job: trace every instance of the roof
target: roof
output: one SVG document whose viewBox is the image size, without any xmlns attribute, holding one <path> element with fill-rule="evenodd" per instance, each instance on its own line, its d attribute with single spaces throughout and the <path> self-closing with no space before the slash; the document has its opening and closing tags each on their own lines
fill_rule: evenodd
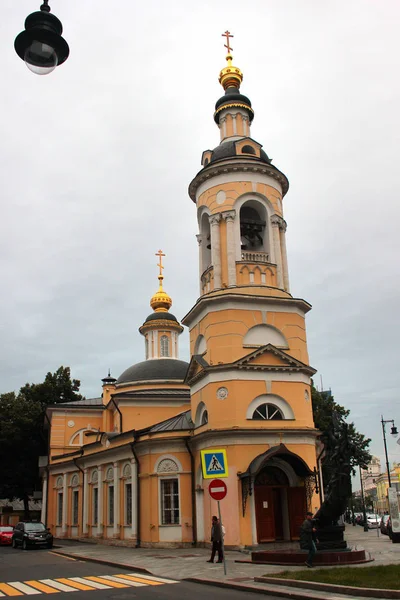
<svg viewBox="0 0 400 600">
<path fill-rule="evenodd" d="M 92 398 L 88 399 L 84 398 L 80 400 L 55 404 L 50 406 L 52 408 L 61 408 L 65 407 L 82 408 L 99 408 L 104 407 L 103 402 L 101 397 L 97 398 Z"/>
<path fill-rule="evenodd" d="M 238 158 L 243 159 L 243 154 L 237 152 L 237 139 L 232 141 L 224 141 L 218 146 L 212 150 L 212 154 L 210 159 L 209 164 L 214 163 L 218 161 L 237 156 Z M 261 161 L 269 164 L 272 162 L 267 155 L 264 150 L 260 149 L 260 157 L 254 156 L 247 156 L 245 157 L 254 160 Z"/>
<path fill-rule="evenodd" d="M 122 391 L 116 393 L 111 396 L 117 399 L 122 398 L 175 398 L 190 399 L 190 389 L 172 388 L 157 388 L 155 389 L 148 389 L 134 390 L 126 392 Z"/>
<path fill-rule="evenodd" d="M 153 433 L 157 432 L 170 431 L 179 431 L 190 430 L 194 428 L 194 424 L 191 418 L 191 412 L 192 411 L 188 410 L 177 415 L 159 423 L 149 428 L 147 431 Z"/>
<path fill-rule="evenodd" d="M 249 116 L 250 123 L 254 117 L 254 113 L 251 107 L 250 99 L 239 92 L 241 91 L 237 88 L 232 86 L 227 88 L 224 95 L 216 102 L 214 119 L 217 124 L 219 123 L 220 113 L 221 110 L 224 105 L 238 105 L 245 109 Z"/>
<path fill-rule="evenodd" d="M 155 320 L 169 320 L 177 322 L 177 321 L 176 317 L 172 314 L 168 312 L 163 312 L 159 311 L 161 312 L 155 312 L 151 314 L 146 318 L 145 322 L 147 322 Z"/>
<path fill-rule="evenodd" d="M 24 511 L 24 501 L 17 499 L 13 499 L 12 501 L 5 499 L 0 499 L 0 512 L 3 507 L 7 506 L 7 507 L 11 506 L 14 511 Z M 41 510 L 42 504 L 41 500 L 37 501 L 29 498 L 29 510 L 35 511 Z"/>
<path fill-rule="evenodd" d="M 166 380 L 170 379 L 182 381 L 185 379 L 186 373 L 189 366 L 187 362 L 170 358 L 165 358 L 163 359 L 150 359 L 133 365 L 124 371 L 117 380 L 117 384 L 126 383 L 137 381 L 156 380 Z"/>
</svg>

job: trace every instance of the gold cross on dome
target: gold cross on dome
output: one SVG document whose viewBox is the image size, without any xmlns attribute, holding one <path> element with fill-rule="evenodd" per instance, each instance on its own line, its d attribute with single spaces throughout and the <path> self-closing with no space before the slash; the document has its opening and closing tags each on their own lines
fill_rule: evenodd
<svg viewBox="0 0 400 600">
<path fill-rule="evenodd" d="M 162 264 L 162 257 L 165 257 L 165 254 L 161 251 L 163 250 L 159 250 L 155 255 L 159 257 L 159 263 L 157 263 L 157 265 L 160 269 L 159 277 L 160 275 L 162 278 L 162 271 L 164 268 L 164 266 Z"/>
<path fill-rule="evenodd" d="M 224 47 L 227 48 L 227 53 L 230 54 L 233 49 L 234 48 L 230 47 L 230 43 L 229 38 L 233 38 L 234 36 L 227 30 L 224 34 L 220 34 L 223 36 L 221 37 L 226 37 L 226 44 L 224 44 Z"/>
</svg>

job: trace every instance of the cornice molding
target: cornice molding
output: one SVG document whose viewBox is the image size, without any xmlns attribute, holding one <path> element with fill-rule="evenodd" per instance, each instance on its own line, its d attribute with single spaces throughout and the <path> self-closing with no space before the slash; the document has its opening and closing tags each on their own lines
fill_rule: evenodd
<svg viewBox="0 0 400 600">
<path fill-rule="evenodd" d="M 267 175 L 279 182 L 282 187 L 282 196 L 285 196 L 289 187 L 289 182 L 285 175 L 275 167 L 260 161 L 258 158 L 252 159 L 248 158 L 244 159 L 235 157 L 224 160 L 218 161 L 218 163 L 212 163 L 203 168 L 192 181 L 189 186 L 189 195 L 192 201 L 196 203 L 196 192 L 199 186 L 206 181 L 211 179 L 215 176 L 227 173 L 245 173 L 249 172 Z"/>
</svg>

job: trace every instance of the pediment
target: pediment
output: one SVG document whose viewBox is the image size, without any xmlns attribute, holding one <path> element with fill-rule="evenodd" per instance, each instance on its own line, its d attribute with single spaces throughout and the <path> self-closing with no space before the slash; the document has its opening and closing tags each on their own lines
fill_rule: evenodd
<svg viewBox="0 0 400 600">
<path fill-rule="evenodd" d="M 266 345 L 258 348 L 233 364 L 241 369 L 268 370 L 277 370 L 304 371 L 310 374 L 314 374 L 316 371 L 311 367 L 289 355 L 288 353 L 278 348 L 271 344 Z"/>
<path fill-rule="evenodd" d="M 201 355 L 193 355 L 189 364 L 188 370 L 186 375 L 185 382 L 190 385 L 197 379 L 201 377 L 206 371 L 206 370 L 209 365 Z"/>
</svg>

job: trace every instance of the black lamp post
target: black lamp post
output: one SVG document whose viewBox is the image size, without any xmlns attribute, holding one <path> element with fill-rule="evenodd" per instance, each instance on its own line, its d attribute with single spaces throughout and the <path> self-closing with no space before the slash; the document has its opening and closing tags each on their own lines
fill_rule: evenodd
<svg viewBox="0 0 400 600">
<path fill-rule="evenodd" d="M 50 8 L 48 4 L 48 0 L 43 0 L 40 10 L 29 15 L 25 21 L 25 31 L 21 32 L 16 38 L 14 43 L 15 49 L 18 55 L 32 72 L 39 75 L 44 75 L 51 72 L 68 58 L 69 52 L 69 48 L 67 43 L 61 35 L 63 30 L 61 21 L 56 17 L 50 13 Z"/>
<path fill-rule="evenodd" d="M 365 503 L 364 492 L 362 474 L 361 466 L 359 466 L 360 479 L 361 489 L 362 506 L 363 510 L 363 519 L 364 531 L 368 533 L 368 527 L 367 520 Z"/>
<path fill-rule="evenodd" d="M 383 436 L 385 454 L 387 470 L 389 489 L 391 486 L 390 468 L 389 464 L 387 448 L 385 427 L 386 423 L 392 423 L 391 431 L 391 435 L 396 436 L 398 433 L 397 429 L 394 424 L 394 420 L 384 420 L 382 415 L 381 420 Z"/>
</svg>

